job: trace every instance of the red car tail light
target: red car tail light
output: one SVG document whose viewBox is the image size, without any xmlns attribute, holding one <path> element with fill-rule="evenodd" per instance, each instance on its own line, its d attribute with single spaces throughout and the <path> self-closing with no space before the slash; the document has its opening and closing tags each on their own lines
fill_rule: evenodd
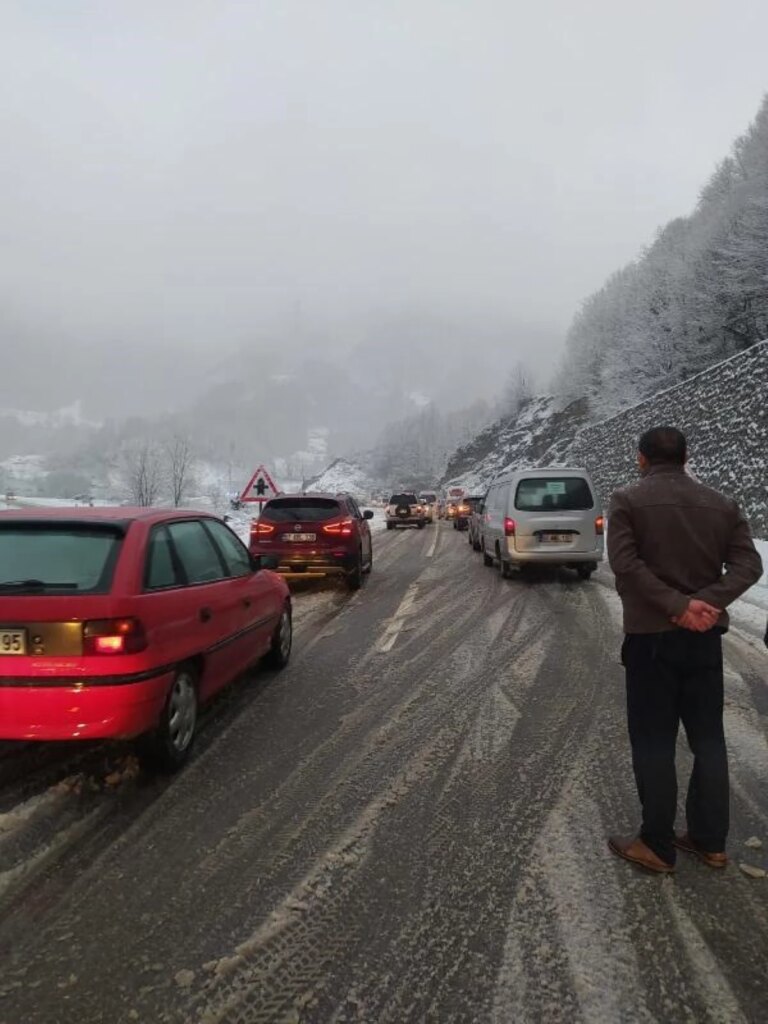
<svg viewBox="0 0 768 1024">
<path fill-rule="evenodd" d="M 595 523 L 595 527 L 596 533 L 599 536 L 604 534 L 604 518 L 601 514 L 600 516 L 596 517 Z"/>
<path fill-rule="evenodd" d="M 252 537 L 265 536 L 271 535 L 275 530 L 275 526 L 261 521 L 252 522 L 250 532 Z"/>
<path fill-rule="evenodd" d="M 146 636 L 142 625 L 137 619 L 123 619 L 93 620 L 85 623 L 83 629 L 83 654 L 90 655 L 134 654 L 144 650 L 147 646 Z"/>
<path fill-rule="evenodd" d="M 322 528 L 324 533 L 336 536 L 352 536 L 353 530 L 354 520 L 348 518 L 327 523 Z"/>
<path fill-rule="evenodd" d="M 515 520 L 509 517 L 505 517 L 504 522 L 504 533 L 507 537 L 515 535 L 516 531 L 516 524 Z"/>
</svg>

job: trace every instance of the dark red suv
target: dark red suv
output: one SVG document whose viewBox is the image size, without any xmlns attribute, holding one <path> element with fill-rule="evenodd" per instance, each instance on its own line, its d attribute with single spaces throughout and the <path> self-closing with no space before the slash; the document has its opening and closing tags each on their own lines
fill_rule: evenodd
<svg viewBox="0 0 768 1024">
<path fill-rule="evenodd" d="M 292 578 L 337 575 L 343 576 L 351 589 L 359 589 L 365 576 L 372 568 L 372 540 L 368 521 L 373 518 L 373 511 L 362 512 L 351 494 L 334 494 L 308 493 L 296 495 L 282 495 L 266 503 L 260 516 L 251 526 L 250 547 L 252 555 L 268 555 L 277 557 L 279 573 Z"/>
</svg>

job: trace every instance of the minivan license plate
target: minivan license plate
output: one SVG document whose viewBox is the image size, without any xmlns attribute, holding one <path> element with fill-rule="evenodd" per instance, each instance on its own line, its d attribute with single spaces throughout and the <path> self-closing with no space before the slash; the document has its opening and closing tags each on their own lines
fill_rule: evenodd
<svg viewBox="0 0 768 1024">
<path fill-rule="evenodd" d="M 16 630 L 0 629 L 0 655 L 19 656 L 27 654 L 26 630 Z"/>
<path fill-rule="evenodd" d="M 316 533 L 288 533 L 283 535 L 283 539 L 288 542 L 312 542 L 316 540 Z"/>
<path fill-rule="evenodd" d="M 542 533 L 541 538 L 543 543 L 556 543 L 560 544 L 569 543 L 572 539 L 571 534 L 565 533 Z"/>
</svg>

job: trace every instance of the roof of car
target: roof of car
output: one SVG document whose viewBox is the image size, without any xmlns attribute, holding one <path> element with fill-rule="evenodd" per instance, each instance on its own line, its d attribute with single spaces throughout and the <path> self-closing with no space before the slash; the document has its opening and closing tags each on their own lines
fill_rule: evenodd
<svg viewBox="0 0 768 1024">
<path fill-rule="evenodd" d="M 350 496 L 345 492 L 334 493 L 324 492 L 307 491 L 308 492 L 279 493 L 276 497 L 269 499 L 269 503 L 281 500 L 297 500 L 305 498 L 337 500 L 344 499 Z"/>
<path fill-rule="evenodd" d="M 174 518 L 186 519 L 192 516 L 198 517 L 205 516 L 211 517 L 212 513 L 175 508 L 115 506 L 87 507 L 75 506 L 39 506 L 9 509 L 0 511 L 0 520 L 65 520 L 69 522 L 123 522 L 137 520 L 152 521 L 164 521 Z"/>
<path fill-rule="evenodd" d="M 516 477 L 523 475 L 530 477 L 540 477 L 549 475 L 568 476 L 570 475 L 588 477 L 588 471 L 582 467 L 569 467 L 561 466 L 539 467 L 527 466 L 511 470 L 498 477 L 492 481 L 491 486 L 495 486 L 508 483 Z"/>
</svg>

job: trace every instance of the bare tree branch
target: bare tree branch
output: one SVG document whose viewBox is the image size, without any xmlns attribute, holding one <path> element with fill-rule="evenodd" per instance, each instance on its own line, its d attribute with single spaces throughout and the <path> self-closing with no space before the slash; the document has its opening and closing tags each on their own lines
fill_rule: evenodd
<svg viewBox="0 0 768 1024">
<path fill-rule="evenodd" d="M 169 481 L 173 506 L 178 507 L 183 503 L 190 484 L 191 472 L 194 460 L 191 445 L 188 437 L 176 435 L 169 440 L 166 446 L 166 455 L 168 463 Z"/>
<path fill-rule="evenodd" d="M 126 484 L 136 505 L 142 507 L 150 507 L 156 503 L 160 495 L 163 483 L 162 460 L 157 447 L 150 442 L 145 441 L 124 450 L 123 457 Z"/>
</svg>

